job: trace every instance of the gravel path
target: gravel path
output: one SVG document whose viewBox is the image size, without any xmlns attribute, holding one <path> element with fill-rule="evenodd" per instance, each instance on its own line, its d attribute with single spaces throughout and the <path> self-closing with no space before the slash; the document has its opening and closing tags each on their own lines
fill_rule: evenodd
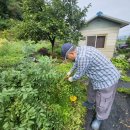
<svg viewBox="0 0 130 130">
<path fill-rule="evenodd" d="M 115 99 L 114 103 L 113 104 L 111 113 L 108 119 L 103 122 L 101 127 L 100 130 L 130 130 L 130 95 L 126 95 L 121 93 L 117 93 Z M 86 121 L 85 130 L 92 130 L 90 126 L 91 123 L 93 119 L 95 112 L 92 110 L 88 110 L 87 112 Z M 119 87 L 130 87 L 130 83 L 119 82 Z"/>
</svg>

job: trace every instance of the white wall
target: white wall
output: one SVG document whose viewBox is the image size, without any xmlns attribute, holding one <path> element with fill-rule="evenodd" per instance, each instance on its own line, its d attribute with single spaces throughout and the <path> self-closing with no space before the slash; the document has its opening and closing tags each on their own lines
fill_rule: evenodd
<svg viewBox="0 0 130 130">
<path fill-rule="evenodd" d="M 100 19 L 102 20 L 97 19 L 96 21 L 96 18 L 93 22 L 89 23 L 87 27 L 83 28 L 81 31 L 82 34 L 86 39 L 84 40 L 79 41 L 79 45 L 87 45 L 87 40 L 87 36 L 100 35 L 104 35 L 106 36 L 105 43 L 105 47 L 103 48 L 98 48 L 99 50 L 109 58 L 112 58 L 114 51 L 117 38 L 120 26 L 119 25 L 106 20 Z"/>
</svg>

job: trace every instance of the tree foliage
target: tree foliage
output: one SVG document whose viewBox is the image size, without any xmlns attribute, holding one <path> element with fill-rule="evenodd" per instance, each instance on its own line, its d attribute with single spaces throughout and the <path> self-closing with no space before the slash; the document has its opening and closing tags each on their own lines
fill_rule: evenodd
<svg viewBox="0 0 130 130">
<path fill-rule="evenodd" d="M 78 0 L 0 0 L 0 18 L 1 16 L 0 25 L 0 30 L 8 29 L 10 28 L 12 24 L 9 19 L 11 19 L 9 18 L 21 20 L 21 22 L 17 22 L 16 26 L 13 30 L 15 33 L 16 38 L 21 39 L 27 40 L 29 39 L 33 40 L 37 42 L 40 40 L 48 40 L 51 42 L 52 48 L 52 53 L 56 39 L 61 40 L 65 42 L 72 42 L 76 44 L 82 36 L 79 30 L 85 25 L 85 17 L 87 12 L 90 5 L 87 6 L 82 9 L 78 6 Z"/>
<path fill-rule="evenodd" d="M 21 14 L 22 16 L 21 7 L 22 3 L 21 2 L 23 1 L 19 0 L 0 0 L 0 17 L 4 19 L 12 18 L 21 20 L 22 18 L 22 17 Z"/>
<path fill-rule="evenodd" d="M 90 3 L 86 8 L 85 6 L 82 10 L 78 5 L 78 0 L 63 0 L 64 2 L 65 8 L 65 12 L 66 16 L 65 19 L 68 24 L 69 22 L 69 24 L 71 28 L 71 40 L 75 43 L 76 41 L 76 43 L 78 42 L 80 37 L 82 37 L 80 32 L 79 32 L 81 28 L 85 25 L 86 25 L 85 17 L 89 7 L 92 5 Z"/>
<path fill-rule="evenodd" d="M 18 32 L 17 37 L 21 39 L 26 39 L 24 40 L 30 39 L 36 41 L 36 42 L 40 40 L 45 40 L 45 39 L 50 41 L 52 46 L 52 52 L 54 47 L 55 41 L 57 39 L 61 39 L 65 41 L 66 42 L 72 42 L 76 43 L 79 39 L 81 36 L 79 29 L 85 24 L 85 20 L 84 18 L 86 15 L 87 10 L 89 6 L 84 8 L 83 11 L 77 4 L 77 0 L 69 0 L 71 1 L 63 0 L 53 0 L 49 1 L 37 0 L 38 1 L 30 0 L 23 0 L 23 22 L 20 23 L 17 27 L 19 31 L 16 32 Z"/>
<path fill-rule="evenodd" d="M 2 30 L 9 29 L 12 25 L 12 24 L 11 20 L 13 19 L 18 20 L 22 20 L 22 8 L 21 10 L 22 1 L 20 0 L 0 0 L 0 30 Z"/>
</svg>

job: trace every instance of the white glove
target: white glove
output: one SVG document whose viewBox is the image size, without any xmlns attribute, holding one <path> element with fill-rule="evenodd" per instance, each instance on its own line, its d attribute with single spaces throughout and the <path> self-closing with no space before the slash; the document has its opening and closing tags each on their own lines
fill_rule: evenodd
<svg viewBox="0 0 130 130">
<path fill-rule="evenodd" d="M 68 78 L 71 74 L 70 70 L 67 74 L 67 76 Z"/>
<path fill-rule="evenodd" d="M 68 80 L 69 82 L 73 82 L 73 78 L 71 77 L 69 77 Z"/>
</svg>

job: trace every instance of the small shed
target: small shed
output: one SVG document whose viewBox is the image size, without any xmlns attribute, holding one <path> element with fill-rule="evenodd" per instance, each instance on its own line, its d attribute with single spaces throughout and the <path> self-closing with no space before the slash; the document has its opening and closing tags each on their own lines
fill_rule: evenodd
<svg viewBox="0 0 130 130">
<path fill-rule="evenodd" d="M 87 25 L 83 28 L 80 30 L 82 35 L 84 36 L 84 39 L 79 41 L 79 45 L 82 45 L 93 46 L 97 48 L 109 58 L 109 59 L 113 57 L 113 54 L 115 49 L 117 37 L 118 37 L 119 29 L 130 24 L 129 22 L 115 18 L 105 15 L 101 12 L 98 12 L 96 16 L 91 19 L 87 21 Z"/>
</svg>

